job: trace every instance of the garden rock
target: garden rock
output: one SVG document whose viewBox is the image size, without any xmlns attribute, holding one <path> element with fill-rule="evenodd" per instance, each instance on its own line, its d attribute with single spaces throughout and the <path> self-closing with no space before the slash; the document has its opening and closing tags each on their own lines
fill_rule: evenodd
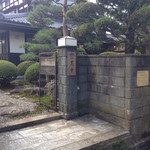
<svg viewBox="0 0 150 150">
<path fill-rule="evenodd" d="M 10 91 L 10 94 L 23 93 L 30 93 L 28 94 L 39 96 L 39 87 L 27 88 L 19 87 L 21 88 L 17 88 Z"/>
<path fill-rule="evenodd" d="M 25 89 L 20 87 L 21 88 L 16 88 L 10 91 L 10 94 L 23 93 Z"/>
<path fill-rule="evenodd" d="M 34 116 L 45 114 L 53 113 L 55 111 L 49 110 L 44 110 L 41 112 L 36 113 L 37 110 L 39 105 L 38 104 L 37 102 L 33 101 L 29 98 L 21 97 L 15 94 L 16 95 L 9 95 L 5 92 L 0 90 L 0 124 L 3 123 L 10 122 L 21 118 L 25 118 L 29 117 Z M 27 116 L 25 115 L 23 114 L 27 114 Z"/>
<path fill-rule="evenodd" d="M 0 107 L 4 107 L 13 105 L 13 103 L 9 102 L 5 101 L 7 102 L 0 103 Z"/>
<path fill-rule="evenodd" d="M 46 88 L 53 90 L 54 90 L 55 86 L 55 80 L 52 80 L 46 84 L 45 87 Z"/>
<path fill-rule="evenodd" d="M 33 95 L 39 96 L 39 87 L 35 87 L 31 89 L 30 90 L 30 94 Z"/>
<path fill-rule="evenodd" d="M 46 96 L 50 96 L 50 97 L 52 100 L 55 92 L 55 80 L 51 80 L 51 82 L 49 82 L 45 85 L 45 89 L 48 89 L 44 91 L 46 91 Z"/>
<path fill-rule="evenodd" d="M 3 91 L 0 90 L 0 123 L 3 123 L 8 122 L 14 120 L 13 116 L 15 116 L 25 114 L 31 112 L 33 112 L 34 111 L 36 106 L 37 106 L 37 104 L 26 98 L 27 99 L 22 100 L 16 95 L 11 96 L 7 94 Z"/>
<path fill-rule="evenodd" d="M 9 110 L 5 110 L 1 112 L 0 113 L 1 116 L 8 116 L 10 117 L 13 116 L 11 117 L 24 114 L 31 112 L 30 111 L 29 109 L 21 109 L 16 107 L 11 107 Z"/>
</svg>

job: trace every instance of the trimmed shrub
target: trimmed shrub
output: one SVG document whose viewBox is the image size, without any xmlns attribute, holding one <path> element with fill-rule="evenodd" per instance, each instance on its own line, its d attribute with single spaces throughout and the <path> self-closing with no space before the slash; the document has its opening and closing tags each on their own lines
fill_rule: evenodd
<svg viewBox="0 0 150 150">
<path fill-rule="evenodd" d="M 116 55 L 120 53 L 110 51 L 106 51 L 106 52 L 101 53 L 98 55 Z"/>
<path fill-rule="evenodd" d="M 30 83 L 34 83 L 33 82 L 38 80 L 39 74 L 39 63 L 37 62 L 28 67 L 24 75 L 25 80 L 29 81 Z"/>
<path fill-rule="evenodd" d="M 15 80 L 18 74 L 17 68 L 16 65 L 8 61 L 4 60 L 0 60 L 0 85 L 3 87 L 8 85 L 9 84 L 11 83 L 9 82 Z"/>
<path fill-rule="evenodd" d="M 86 55 L 87 54 L 84 48 L 80 47 L 78 48 L 77 49 L 77 55 Z"/>
<path fill-rule="evenodd" d="M 29 66 L 35 63 L 34 61 L 25 61 L 21 63 L 17 66 L 18 72 L 20 75 L 24 75 L 25 73 L 25 72 Z"/>
</svg>

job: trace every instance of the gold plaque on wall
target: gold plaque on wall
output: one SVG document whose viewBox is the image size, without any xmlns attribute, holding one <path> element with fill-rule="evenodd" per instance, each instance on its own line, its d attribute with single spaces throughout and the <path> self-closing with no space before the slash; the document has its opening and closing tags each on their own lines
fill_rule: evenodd
<svg viewBox="0 0 150 150">
<path fill-rule="evenodd" d="M 137 71 L 137 86 L 148 86 L 149 84 L 149 71 Z"/>
</svg>

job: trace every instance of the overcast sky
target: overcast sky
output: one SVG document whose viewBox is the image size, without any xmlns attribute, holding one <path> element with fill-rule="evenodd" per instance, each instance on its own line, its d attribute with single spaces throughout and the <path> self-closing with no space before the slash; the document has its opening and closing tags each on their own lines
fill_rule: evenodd
<svg viewBox="0 0 150 150">
<path fill-rule="evenodd" d="M 96 3 L 96 0 L 87 0 L 94 3 Z"/>
<path fill-rule="evenodd" d="M 73 0 L 68 0 L 68 4 L 73 3 L 75 1 Z M 96 0 L 86 0 L 94 3 L 96 3 Z M 60 0 L 61 3 L 63 3 L 63 0 Z"/>
</svg>

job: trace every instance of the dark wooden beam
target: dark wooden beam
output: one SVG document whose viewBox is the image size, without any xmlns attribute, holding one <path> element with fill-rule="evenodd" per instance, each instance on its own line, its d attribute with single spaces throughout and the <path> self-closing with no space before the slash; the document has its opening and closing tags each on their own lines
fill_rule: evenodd
<svg viewBox="0 0 150 150">
<path fill-rule="evenodd" d="M 7 4 L 6 3 L 5 1 L 1 2 L 2 9 L 3 13 L 8 13 L 13 11 L 17 11 L 15 10 L 19 11 L 17 12 L 25 10 L 27 11 L 26 7 L 25 9 L 24 6 L 27 5 L 29 6 L 31 4 L 31 0 L 25 0 L 20 4 L 19 5 L 19 0 L 14 0 L 14 1 L 10 3 L 10 0 L 9 0 Z M 23 10 L 20 10 L 21 6 L 22 8 L 23 6 Z M 5 3 L 5 6 L 3 6 L 3 3 Z M 16 4 L 17 2 L 17 6 Z"/>
</svg>

